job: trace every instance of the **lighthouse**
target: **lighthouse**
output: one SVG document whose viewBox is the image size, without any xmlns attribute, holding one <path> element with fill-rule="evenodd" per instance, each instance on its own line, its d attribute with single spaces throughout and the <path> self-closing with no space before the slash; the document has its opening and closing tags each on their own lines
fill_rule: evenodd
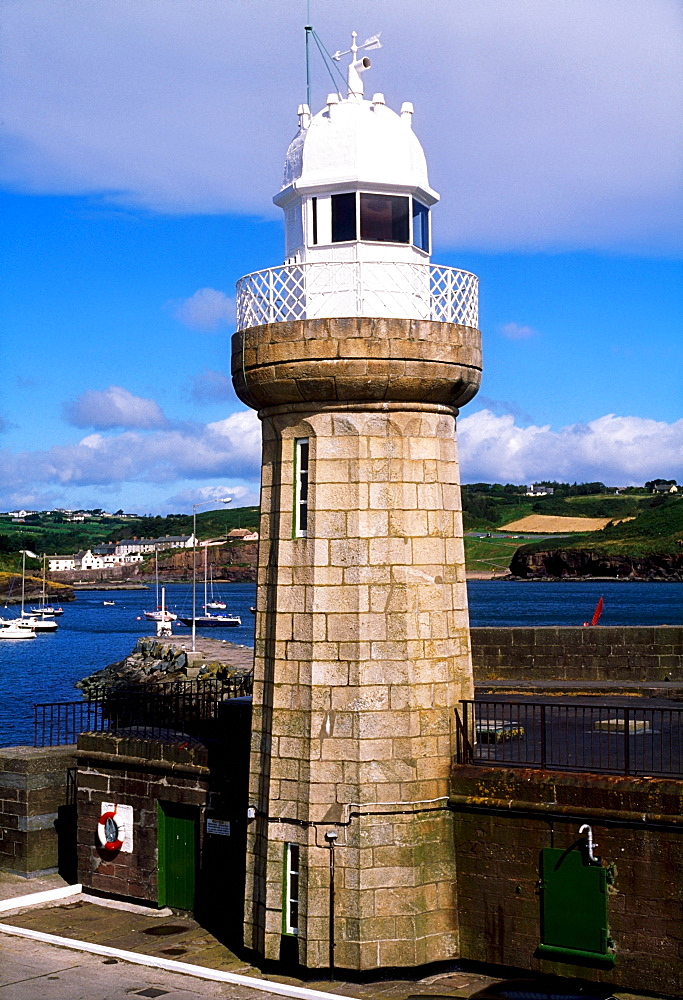
<svg viewBox="0 0 683 1000">
<path fill-rule="evenodd" d="M 455 706 L 473 694 L 456 437 L 456 415 L 478 390 L 482 366 L 475 275 L 431 263 L 432 210 L 440 197 L 429 185 L 426 157 L 413 128 L 413 106 L 407 102 L 394 112 L 379 92 L 366 98 L 363 85 L 370 63 L 352 37 L 346 93 L 330 95 L 316 115 L 305 104 L 298 107 L 298 130 L 286 153 L 283 183 L 274 200 L 285 215 L 285 263 L 247 275 L 238 282 L 237 330 L 233 338 L 232 374 L 237 395 L 262 419 L 263 446 L 244 944 L 263 959 L 290 959 L 309 969 L 417 966 L 458 956 L 453 833 L 447 801 L 455 738 Z"/>
</svg>

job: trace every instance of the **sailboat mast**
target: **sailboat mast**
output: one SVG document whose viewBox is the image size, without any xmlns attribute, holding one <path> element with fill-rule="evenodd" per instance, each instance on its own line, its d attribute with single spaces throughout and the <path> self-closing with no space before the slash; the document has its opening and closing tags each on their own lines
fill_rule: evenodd
<svg viewBox="0 0 683 1000">
<path fill-rule="evenodd" d="M 207 566 L 208 546 L 205 542 L 204 555 L 204 612 L 206 615 L 207 603 Z"/>
<path fill-rule="evenodd" d="M 21 604 L 21 617 L 24 617 L 25 593 L 25 574 L 26 554 L 26 550 L 22 550 L 22 581 Z"/>
</svg>

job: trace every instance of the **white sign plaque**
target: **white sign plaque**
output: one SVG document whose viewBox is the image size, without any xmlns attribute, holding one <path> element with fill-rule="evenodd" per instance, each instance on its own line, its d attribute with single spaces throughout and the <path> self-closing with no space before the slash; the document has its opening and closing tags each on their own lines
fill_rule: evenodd
<svg viewBox="0 0 683 1000">
<path fill-rule="evenodd" d="M 206 822 L 206 830 L 207 834 L 211 834 L 225 836 L 231 836 L 230 821 L 214 819 L 209 818 Z"/>
</svg>

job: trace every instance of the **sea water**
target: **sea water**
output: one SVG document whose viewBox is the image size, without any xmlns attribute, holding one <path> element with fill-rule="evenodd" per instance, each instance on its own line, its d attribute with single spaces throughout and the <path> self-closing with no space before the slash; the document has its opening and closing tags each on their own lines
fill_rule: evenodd
<svg viewBox="0 0 683 1000">
<path fill-rule="evenodd" d="M 74 685 L 78 680 L 131 653 L 139 636 L 155 635 L 155 623 L 143 619 L 143 611 L 155 608 L 154 591 L 80 591 L 74 602 L 66 604 L 56 633 L 37 636 L 36 640 L 0 641 L 0 746 L 33 744 L 33 703 L 77 700 L 81 697 Z M 600 595 L 605 599 L 600 625 L 683 625 L 683 583 L 630 583 L 604 582 L 529 583 L 477 581 L 468 582 L 471 626 L 578 625 L 590 620 Z M 251 647 L 253 643 L 255 588 L 254 584 L 220 584 L 221 598 L 227 602 L 227 612 L 241 616 L 240 627 L 197 629 L 198 634 Z M 191 614 L 191 585 L 179 584 L 167 586 L 167 605 L 187 617 Z M 191 644 L 191 629 L 174 624 L 174 641 Z M 197 608 L 204 601 L 201 591 L 197 598 Z M 114 600 L 114 606 L 104 606 L 103 600 Z"/>
</svg>

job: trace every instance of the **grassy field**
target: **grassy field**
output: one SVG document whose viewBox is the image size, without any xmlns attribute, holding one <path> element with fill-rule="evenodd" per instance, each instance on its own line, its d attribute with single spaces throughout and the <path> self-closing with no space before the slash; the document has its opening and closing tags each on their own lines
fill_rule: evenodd
<svg viewBox="0 0 683 1000">
<path fill-rule="evenodd" d="M 683 495 L 666 495 L 659 497 L 651 497 L 648 504 L 642 504 L 639 513 L 631 520 L 608 524 L 603 530 L 580 536 L 534 542 L 524 547 L 533 550 L 555 548 L 572 549 L 579 548 L 595 550 L 608 554 L 638 557 L 667 553 L 680 555 L 683 550 Z"/>
<path fill-rule="evenodd" d="M 465 537 L 465 558 L 467 571 L 471 573 L 494 573 L 501 576 L 508 568 L 512 556 L 520 544 L 519 540 L 499 538 L 480 538 Z"/>
</svg>

